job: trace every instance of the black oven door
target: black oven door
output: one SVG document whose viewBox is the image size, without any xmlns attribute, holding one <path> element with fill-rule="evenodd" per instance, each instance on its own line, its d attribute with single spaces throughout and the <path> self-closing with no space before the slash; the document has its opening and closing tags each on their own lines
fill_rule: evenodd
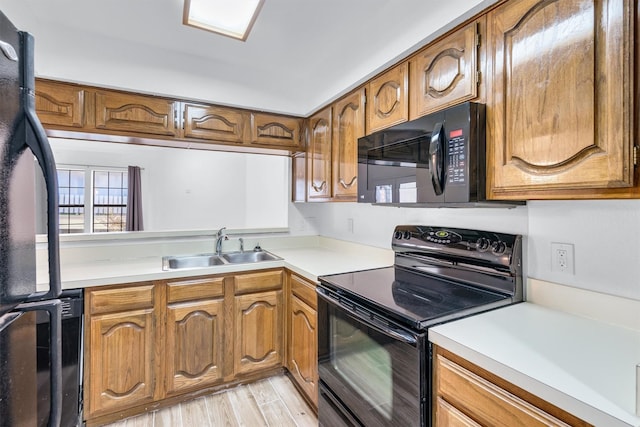
<svg viewBox="0 0 640 427">
<path fill-rule="evenodd" d="M 327 399 L 327 405 L 319 405 L 319 421 L 321 425 L 328 425 L 338 418 L 345 420 L 344 424 L 371 426 L 427 426 L 428 394 L 428 372 L 426 368 L 428 356 L 425 351 L 426 334 L 419 334 L 390 323 L 368 312 L 362 307 L 340 298 L 320 287 L 318 291 L 318 338 L 320 387 Z"/>
</svg>

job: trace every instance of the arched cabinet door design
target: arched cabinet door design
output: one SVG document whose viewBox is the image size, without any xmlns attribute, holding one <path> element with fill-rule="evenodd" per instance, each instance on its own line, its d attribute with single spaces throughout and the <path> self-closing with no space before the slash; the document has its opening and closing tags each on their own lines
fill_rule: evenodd
<svg viewBox="0 0 640 427">
<path fill-rule="evenodd" d="M 282 290 L 235 296 L 235 322 L 236 326 L 235 345 L 235 358 L 234 369 L 236 375 L 248 374 L 262 369 L 279 366 L 282 361 L 282 340 L 281 307 Z"/>
<path fill-rule="evenodd" d="M 222 142 L 226 142 L 242 144 L 246 131 L 248 119 L 248 114 L 240 110 L 229 108 L 195 104 L 183 103 L 184 125 L 184 136 L 187 138 L 194 138 Z"/>
<path fill-rule="evenodd" d="M 366 108 L 367 114 L 366 133 L 368 134 L 408 120 L 409 115 L 408 104 L 408 62 L 404 62 L 386 72 L 382 75 L 374 79 L 369 83 L 367 93 L 368 98 Z"/>
<path fill-rule="evenodd" d="M 633 93 L 631 89 L 633 58 L 633 13 L 630 0 L 606 0 L 599 2 L 582 2 L 571 0 L 520 0 L 508 2 L 490 12 L 487 18 L 487 46 L 488 68 L 487 97 L 488 191 L 491 198 L 535 198 L 536 190 L 628 187 L 633 185 L 632 142 Z"/>
<path fill-rule="evenodd" d="M 364 136 L 365 128 L 365 93 L 363 88 L 334 103 L 333 111 L 333 143 L 332 147 L 333 167 L 333 198 L 348 201 L 357 201 L 357 192 L 358 138 Z"/>
<path fill-rule="evenodd" d="M 419 117 L 465 101 L 474 99 L 478 96 L 479 54 L 480 31 L 481 25 L 480 21 L 476 21 L 457 31 L 419 52 L 410 60 L 411 79 L 410 98 L 410 119 L 414 119 Z"/>
<path fill-rule="evenodd" d="M 36 81 L 35 100 L 35 106 L 38 117 L 42 124 L 46 126 L 60 127 L 83 128 L 86 123 L 84 110 L 85 94 L 85 90 L 78 86 L 43 80 Z"/>
<path fill-rule="evenodd" d="M 308 170 L 307 174 L 308 184 L 308 191 L 307 196 L 309 201 L 330 199 L 332 194 L 332 109 L 329 107 L 312 116 L 309 120 L 309 126 L 310 136 L 307 160 Z"/>
</svg>

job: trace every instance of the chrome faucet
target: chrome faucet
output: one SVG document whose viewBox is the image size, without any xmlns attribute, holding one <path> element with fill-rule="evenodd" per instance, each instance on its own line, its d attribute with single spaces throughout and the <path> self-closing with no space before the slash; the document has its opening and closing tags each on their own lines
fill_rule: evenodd
<svg viewBox="0 0 640 427">
<path fill-rule="evenodd" d="M 224 240 L 228 240 L 228 236 L 224 233 L 224 229 L 225 231 L 226 227 L 223 227 L 217 231 L 215 245 L 215 254 L 217 255 L 221 255 L 222 249 L 222 241 Z"/>
<path fill-rule="evenodd" d="M 239 240 L 240 246 L 240 252 L 244 252 L 244 239 L 242 238 L 237 239 Z"/>
</svg>

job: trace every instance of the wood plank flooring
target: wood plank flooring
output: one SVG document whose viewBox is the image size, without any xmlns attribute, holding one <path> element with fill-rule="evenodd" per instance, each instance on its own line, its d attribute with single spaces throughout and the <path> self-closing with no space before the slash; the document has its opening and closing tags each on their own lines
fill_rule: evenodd
<svg viewBox="0 0 640 427">
<path fill-rule="evenodd" d="M 243 385 L 211 395 L 142 415 L 106 425 L 109 427 L 216 427 L 223 426 L 228 427 L 241 426 L 318 427 L 317 418 L 290 381 L 286 375 L 279 375 L 247 385 Z"/>
</svg>

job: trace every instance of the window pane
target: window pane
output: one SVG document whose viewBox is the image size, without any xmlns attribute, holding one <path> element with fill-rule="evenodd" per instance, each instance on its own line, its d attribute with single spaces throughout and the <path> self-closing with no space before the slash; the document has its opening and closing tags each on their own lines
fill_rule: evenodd
<svg viewBox="0 0 640 427">
<path fill-rule="evenodd" d="M 71 172 L 70 170 L 70 182 L 69 186 L 72 187 L 76 187 L 83 188 L 84 190 L 85 184 L 85 172 L 83 171 L 72 170 Z"/>
<path fill-rule="evenodd" d="M 57 172 L 58 185 L 61 187 L 69 187 L 69 172 L 71 171 L 67 170 L 59 169 Z"/>
<path fill-rule="evenodd" d="M 107 188 L 109 185 L 109 172 L 105 171 L 95 171 L 94 174 L 94 186 L 97 187 Z"/>
<path fill-rule="evenodd" d="M 109 172 L 109 179 L 108 186 L 112 188 L 116 187 L 118 188 L 122 187 L 122 172 Z"/>
</svg>

